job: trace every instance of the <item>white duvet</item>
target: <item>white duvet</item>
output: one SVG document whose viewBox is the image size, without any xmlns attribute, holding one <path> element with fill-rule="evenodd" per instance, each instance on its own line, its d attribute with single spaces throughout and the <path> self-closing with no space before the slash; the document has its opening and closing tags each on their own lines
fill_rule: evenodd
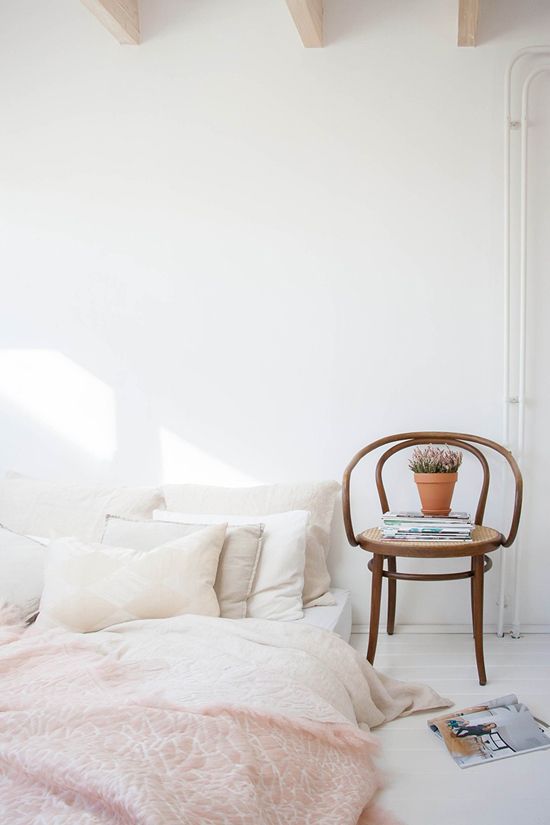
<svg viewBox="0 0 550 825">
<path fill-rule="evenodd" d="M 428 686 L 399 682 L 375 671 L 365 658 L 334 634 L 311 626 L 298 626 L 293 623 L 247 619 L 238 621 L 195 616 L 183 616 L 171 619 L 131 622 L 114 626 L 96 637 L 103 650 L 123 661 L 141 662 L 149 669 L 158 667 L 158 687 L 164 695 L 187 705 L 199 707 L 212 703 L 235 703 L 251 708 L 311 719 L 317 721 L 348 722 L 366 729 L 422 708 L 438 707 L 446 702 Z"/>
</svg>

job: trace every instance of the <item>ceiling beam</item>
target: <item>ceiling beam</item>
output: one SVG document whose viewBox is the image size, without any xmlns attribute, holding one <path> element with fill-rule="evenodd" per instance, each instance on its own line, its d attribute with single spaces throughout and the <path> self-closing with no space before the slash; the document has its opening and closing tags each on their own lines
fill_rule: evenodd
<svg viewBox="0 0 550 825">
<path fill-rule="evenodd" d="M 82 0 L 83 4 L 90 10 L 121 44 L 131 44 L 136 45 L 140 43 L 140 32 L 138 0 Z"/>
<path fill-rule="evenodd" d="M 458 23 L 458 47 L 472 47 L 476 46 L 479 9 L 479 0 L 459 0 Z"/>
<path fill-rule="evenodd" d="M 286 0 L 286 2 L 305 47 L 319 48 L 323 46 L 323 0 Z"/>
</svg>

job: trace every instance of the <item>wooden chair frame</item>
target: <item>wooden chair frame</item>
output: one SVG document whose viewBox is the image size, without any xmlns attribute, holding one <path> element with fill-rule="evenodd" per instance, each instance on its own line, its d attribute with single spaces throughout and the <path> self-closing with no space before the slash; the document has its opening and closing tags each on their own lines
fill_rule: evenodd
<svg viewBox="0 0 550 825">
<path fill-rule="evenodd" d="M 343 514 L 347 539 L 352 546 L 359 546 L 374 554 L 367 567 L 372 571 L 371 612 L 369 643 L 367 658 L 373 664 L 378 634 L 382 579 L 388 578 L 388 610 L 387 633 L 393 634 L 395 625 L 396 591 L 396 580 L 435 581 L 471 578 L 471 605 L 477 666 L 481 685 L 486 683 L 483 649 L 483 576 L 493 565 L 487 554 L 499 548 L 511 546 L 516 537 L 521 515 L 523 491 L 523 480 L 518 464 L 510 451 L 496 442 L 471 434 L 435 431 L 402 433 L 381 438 L 365 447 L 354 456 L 346 468 L 343 477 Z M 445 444 L 468 452 L 478 459 L 482 467 L 483 477 L 474 520 L 475 526 L 474 541 L 460 544 L 446 543 L 435 547 L 427 543 L 383 542 L 374 529 L 359 533 L 355 532 L 352 519 L 350 493 L 352 471 L 368 453 L 393 443 L 379 458 L 375 471 L 376 486 L 383 514 L 390 509 L 383 481 L 383 468 L 388 459 L 400 451 L 414 446 L 426 444 Z M 514 506 L 510 528 L 506 538 L 499 532 L 482 526 L 490 485 L 490 472 L 486 457 L 477 445 L 490 449 L 504 457 L 512 472 L 515 483 Z M 470 570 L 456 573 L 434 574 L 409 574 L 397 572 L 396 557 L 434 558 L 471 556 Z M 388 569 L 384 570 L 384 560 L 387 560 Z"/>
</svg>

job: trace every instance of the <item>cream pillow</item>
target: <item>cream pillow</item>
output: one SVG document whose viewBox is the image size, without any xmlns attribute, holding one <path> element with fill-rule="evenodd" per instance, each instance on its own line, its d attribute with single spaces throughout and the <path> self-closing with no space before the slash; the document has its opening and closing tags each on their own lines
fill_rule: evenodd
<svg viewBox="0 0 550 825">
<path fill-rule="evenodd" d="M 305 557 L 306 535 L 309 513 L 305 511 L 293 511 L 285 513 L 257 516 L 258 520 L 264 527 L 261 553 L 251 593 L 247 602 L 247 617 L 286 621 L 292 621 L 303 617 L 302 598 Z M 231 526 L 249 524 L 253 518 L 249 515 L 241 516 L 200 515 L 165 511 L 155 511 L 154 519 L 171 520 L 189 524 L 217 523 L 221 521 L 229 521 Z"/>
<path fill-rule="evenodd" d="M 219 617 L 219 607 L 214 588 L 218 562 L 226 532 L 226 524 L 216 524 L 147 551 L 85 543 L 73 538 L 57 539 L 47 547 L 44 586 L 36 627 L 42 629 L 60 626 L 70 631 L 89 632 L 130 620 L 163 618 L 189 613 Z"/>
<path fill-rule="evenodd" d="M 163 487 L 167 510 L 186 513 L 207 514 L 225 513 L 229 516 L 246 514 L 257 517 L 263 514 L 272 514 L 295 510 L 307 510 L 310 514 L 307 538 L 303 598 L 304 606 L 336 604 L 333 596 L 329 593 L 330 579 L 326 561 L 329 552 L 331 525 L 336 499 L 341 486 L 335 481 L 323 481 L 286 484 L 263 485 L 250 488 L 230 488 L 185 484 L 170 484 Z"/>
<path fill-rule="evenodd" d="M 250 596 L 260 554 L 263 527 L 260 523 L 240 526 L 228 527 L 220 558 L 214 587 L 220 607 L 220 617 L 238 619 L 246 616 L 247 600 Z M 186 536 L 201 529 L 201 525 L 181 523 L 161 520 L 165 511 L 157 511 L 159 519 L 154 521 L 127 519 L 108 515 L 101 543 L 121 547 L 128 547 L 140 550 L 148 550 L 168 541 Z"/>
<path fill-rule="evenodd" d="M 29 537 L 20 535 L 0 525 L 0 605 L 9 604 L 17 607 L 22 619 L 28 619 L 37 611 L 43 587 L 45 556 L 46 551 L 44 546 L 37 541 Z"/>
<path fill-rule="evenodd" d="M 0 480 L 0 522 L 16 532 L 52 538 L 74 536 L 85 541 L 100 541 L 104 525 L 105 517 L 108 513 L 137 518 L 150 518 L 154 509 L 163 506 L 163 497 L 160 488 L 101 487 L 37 480 L 11 473 L 8 478 Z"/>
</svg>

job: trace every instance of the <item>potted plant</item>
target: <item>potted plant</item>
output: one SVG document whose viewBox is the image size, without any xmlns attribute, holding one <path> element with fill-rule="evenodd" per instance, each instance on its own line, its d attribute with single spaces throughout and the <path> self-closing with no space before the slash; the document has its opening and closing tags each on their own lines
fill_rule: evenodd
<svg viewBox="0 0 550 825">
<path fill-rule="evenodd" d="M 439 447 L 430 444 L 424 447 L 416 447 L 409 462 L 409 467 L 414 473 L 414 478 L 417 485 L 424 515 L 439 516 L 447 516 L 451 511 L 451 503 L 458 472 L 463 456 L 461 451 L 451 449 L 446 445 Z"/>
</svg>

